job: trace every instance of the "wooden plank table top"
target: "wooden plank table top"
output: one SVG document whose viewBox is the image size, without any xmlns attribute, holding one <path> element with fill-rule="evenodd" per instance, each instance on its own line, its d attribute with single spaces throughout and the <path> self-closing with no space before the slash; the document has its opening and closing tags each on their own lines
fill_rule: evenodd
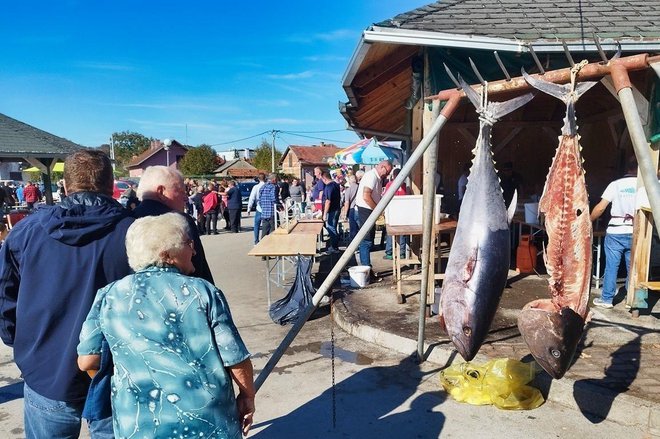
<svg viewBox="0 0 660 439">
<path fill-rule="evenodd" d="M 314 234 L 269 234 L 259 241 L 259 243 L 247 254 L 250 256 L 295 256 L 299 254 L 307 256 L 314 256 L 317 251 L 316 242 L 317 236 Z"/>
<path fill-rule="evenodd" d="M 387 234 L 392 236 L 401 235 L 422 235 L 422 225 L 386 225 Z M 434 225 L 434 232 L 437 233 L 453 231 L 456 227 L 458 221 L 454 220 L 447 219 L 442 221 L 439 223 Z"/>
<path fill-rule="evenodd" d="M 294 222 L 290 223 L 288 228 L 280 227 L 274 230 L 273 234 L 311 234 L 316 235 L 320 234 L 323 228 L 324 224 L 324 220 L 309 219 L 311 220 L 295 220 Z"/>
</svg>

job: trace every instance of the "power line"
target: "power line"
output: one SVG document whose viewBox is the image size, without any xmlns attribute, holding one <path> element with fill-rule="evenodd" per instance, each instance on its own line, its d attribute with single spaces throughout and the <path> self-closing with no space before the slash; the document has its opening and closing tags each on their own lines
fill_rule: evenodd
<svg viewBox="0 0 660 439">
<path fill-rule="evenodd" d="M 313 139 L 318 140 L 331 142 L 336 143 L 342 143 L 349 144 L 356 143 L 350 141 L 336 140 L 318 137 L 310 136 L 299 134 L 294 133 L 296 132 L 280 131 L 288 135 L 291 135 L 296 137 L 300 137 Z"/>
<path fill-rule="evenodd" d="M 272 133 L 272 130 L 268 130 L 270 131 L 265 131 L 258 134 L 240 139 L 219 143 L 209 145 L 211 146 L 219 146 L 238 142 L 251 139 L 265 134 Z"/>
<path fill-rule="evenodd" d="M 349 130 L 343 129 L 336 129 L 338 130 L 334 130 L 316 131 L 301 131 L 291 132 L 294 133 L 312 134 L 319 133 L 328 133 L 341 132 L 345 132 Z"/>
</svg>

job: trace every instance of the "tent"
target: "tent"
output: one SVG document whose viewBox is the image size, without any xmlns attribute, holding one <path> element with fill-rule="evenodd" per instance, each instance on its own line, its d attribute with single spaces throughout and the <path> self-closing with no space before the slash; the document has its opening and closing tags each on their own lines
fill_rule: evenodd
<svg viewBox="0 0 660 439">
<path fill-rule="evenodd" d="M 54 172 L 63 172 L 64 170 L 64 164 L 63 162 L 59 162 L 54 165 L 54 166 L 52 170 Z M 26 169 L 22 170 L 25 172 L 41 172 L 40 168 L 35 167 L 31 167 Z"/>
<path fill-rule="evenodd" d="M 381 161 L 386 159 L 391 161 L 395 164 L 401 165 L 403 158 L 403 151 L 396 144 L 401 142 L 379 142 L 374 138 L 366 138 L 340 151 L 335 154 L 335 161 L 340 165 L 352 165 L 356 164 L 365 165 L 373 165 L 377 164 Z"/>
</svg>

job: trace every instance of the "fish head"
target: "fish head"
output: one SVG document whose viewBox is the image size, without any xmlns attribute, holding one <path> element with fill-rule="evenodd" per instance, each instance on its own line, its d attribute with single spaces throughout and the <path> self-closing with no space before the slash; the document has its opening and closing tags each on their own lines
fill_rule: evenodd
<svg viewBox="0 0 660 439">
<path fill-rule="evenodd" d="M 441 325 L 443 324 L 450 339 L 461 356 L 467 361 L 472 360 L 475 356 L 484 340 L 486 333 L 482 327 L 476 320 L 472 314 L 470 306 L 462 300 L 451 301 L 442 308 L 446 311 L 442 314 Z"/>
<path fill-rule="evenodd" d="M 551 310 L 526 306 L 521 312 L 518 321 L 518 327 L 522 337 L 529 348 L 532 355 L 542 368 L 555 379 L 561 379 L 570 366 L 578 344 L 582 335 L 585 323 L 583 318 L 569 307 L 558 310 Z"/>
</svg>

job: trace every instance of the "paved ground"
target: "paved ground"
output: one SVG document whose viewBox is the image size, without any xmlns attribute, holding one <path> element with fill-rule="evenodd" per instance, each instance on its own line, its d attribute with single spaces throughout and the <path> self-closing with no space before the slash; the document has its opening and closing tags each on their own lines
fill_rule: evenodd
<svg viewBox="0 0 660 439">
<path fill-rule="evenodd" d="M 457 403 L 446 396 L 439 386 L 438 373 L 443 364 L 428 361 L 420 365 L 407 355 L 352 336 L 340 329 L 329 314 L 330 306 L 321 308 L 305 326 L 257 395 L 256 425 L 249 437 L 262 438 L 308 437 L 365 438 L 425 438 L 440 437 L 529 438 L 572 438 L 577 436 L 607 438 L 649 438 L 649 429 L 639 425 L 627 426 L 605 420 L 597 420 L 552 400 L 533 412 L 503 411 L 487 406 L 476 407 Z M 226 294 L 236 323 L 253 356 L 255 367 L 258 373 L 290 328 L 273 324 L 268 317 L 264 281 L 264 264 L 260 259 L 246 256 L 251 244 L 251 232 L 203 237 L 206 252 L 217 283 Z M 22 399 L 20 376 L 11 359 L 11 351 L 3 346 L 0 350 L 0 438 L 23 438 L 21 417 Z M 364 313 L 373 314 L 394 321 L 417 317 L 413 295 L 404 306 L 394 304 L 392 294 L 386 288 L 355 291 L 349 297 L 355 298 L 376 295 L 381 308 L 365 309 Z M 334 392 L 332 385 L 333 368 L 330 354 L 333 330 L 335 335 Z M 336 302 L 337 321 L 342 307 L 352 306 L 348 300 Z M 333 428 L 333 406 L 336 416 Z"/>
</svg>

